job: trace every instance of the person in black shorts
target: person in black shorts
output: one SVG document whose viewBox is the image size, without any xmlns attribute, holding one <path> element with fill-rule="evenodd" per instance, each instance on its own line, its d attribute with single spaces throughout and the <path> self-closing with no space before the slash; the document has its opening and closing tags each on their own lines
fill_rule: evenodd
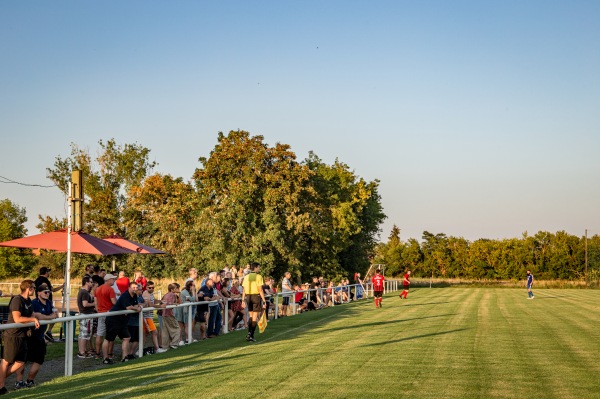
<svg viewBox="0 0 600 399">
<path fill-rule="evenodd" d="M 26 338 L 32 335 L 31 326 L 7 329 L 3 331 L 3 350 L 2 359 L 0 363 L 0 396 L 9 392 L 5 386 L 5 381 L 7 377 L 16 372 L 23 367 L 27 358 L 28 347 Z M 9 306 L 8 323 L 34 323 L 35 329 L 39 329 L 40 325 L 38 319 L 33 316 L 33 309 L 30 297 L 35 291 L 34 281 L 29 279 L 21 281 L 20 288 L 20 295 L 12 297 Z"/>
<path fill-rule="evenodd" d="M 261 309 L 266 309 L 266 303 L 263 289 L 264 281 L 262 277 L 259 273 L 260 269 L 260 264 L 253 262 L 251 265 L 251 272 L 245 276 L 243 280 L 242 307 L 247 308 L 249 313 L 248 334 L 245 340 L 252 342 L 256 342 L 254 335 L 257 325 L 258 315 Z"/>
<path fill-rule="evenodd" d="M 106 321 L 106 334 L 105 339 L 102 345 L 103 357 L 104 357 L 103 364 L 111 364 L 114 362 L 108 356 L 109 343 L 114 341 L 117 336 L 122 339 L 122 362 L 128 361 L 130 335 L 128 327 L 128 314 L 123 315 L 107 316 Z M 128 285 L 128 290 L 120 295 L 116 303 L 109 311 L 112 312 L 127 310 L 133 310 L 139 312 L 142 310 L 142 306 L 137 302 L 137 297 L 135 293 L 138 283 L 132 282 Z"/>
<path fill-rule="evenodd" d="M 27 338 L 28 351 L 27 352 L 27 362 L 32 363 L 26 381 L 23 380 L 25 372 L 25 366 L 16 372 L 16 379 L 15 388 L 30 388 L 36 386 L 34 381 L 44 362 L 46 353 L 46 344 L 44 334 L 48 325 L 41 325 L 40 328 L 33 330 L 31 336 Z M 52 320 L 58 317 L 56 310 L 53 306 L 52 302 L 48 299 L 51 293 L 50 289 L 45 283 L 36 288 L 38 297 L 32 300 L 33 316 L 39 320 Z"/>
</svg>

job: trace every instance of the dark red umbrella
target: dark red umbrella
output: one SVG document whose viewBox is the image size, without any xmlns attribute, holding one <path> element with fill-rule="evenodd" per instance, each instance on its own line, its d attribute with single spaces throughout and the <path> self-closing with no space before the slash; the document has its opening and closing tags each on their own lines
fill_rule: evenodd
<svg viewBox="0 0 600 399">
<path fill-rule="evenodd" d="M 105 255 L 132 254 L 136 252 L 82 232 L 71 232 L 71 252 L 84 254 Z M 0 246 L 8 247 L 27 248 L 53 250 L 59 252 L 67 252 L 67 230 L 63 229 L 52 232 L 40 234 L 17 239 L 0 243 Z"/>
<path fill-rule="evenodd" d="M 126 239 L 120 236 L 115 234 L 102 239 L 123 248 L 134 251 L 140 254 L 165 254 L 165 252 L 136 242 L 131 240 Z"/>
</svg>

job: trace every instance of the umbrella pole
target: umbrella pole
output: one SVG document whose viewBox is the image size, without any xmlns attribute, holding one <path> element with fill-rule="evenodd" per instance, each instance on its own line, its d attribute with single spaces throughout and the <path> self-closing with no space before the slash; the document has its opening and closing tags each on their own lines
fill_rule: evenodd
<svg viewBox="0 0 600 399">
<path fill-rule="evenodd" d="M 69 207 L 67 235 L 67 255 L 65 277 L 65 294 L 63 298 L 65 302 L 66 316 L 70 316 L 70 297 L 71 285 L 70 280 L 71 258 L 72 209 L 72 183 L 69 186 L 69 199 L 68 197 Z M 65 376 L 72 376 L 73 348 L 73 330 L 72 325 L 73 321 L 66 322 L 65 343 Z"/>
</svg>

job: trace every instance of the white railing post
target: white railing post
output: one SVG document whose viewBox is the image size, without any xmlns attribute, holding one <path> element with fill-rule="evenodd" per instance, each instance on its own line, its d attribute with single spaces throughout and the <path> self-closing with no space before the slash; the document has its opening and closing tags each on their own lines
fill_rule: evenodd
<svg viewBox="0 0 600 399">
<path fill-rule="evenodd" d="M 229 299 L 231 298 L 226 298 L 224 302 L 224 316 L 223 318 L 224 322 L 223 327 L 222 329 L 224 334 L 226 334 L 230 331 L 228 331 L 229 317 L 228 313 L 229 305 Z"/>
<path fill-rule="evenodd" d="M 70 320 L 64 323 L 66 328 L 65 335 L 65 376 L 72 376 L 73 357 L 72 352 L 73 354 L 73 346 L 74 338 L 73 333 L 74 327 L 73 323 L 76 321 Z"/>
<path fill-rule="evenodd" d="M 139 337 L 138 348 L 138 358 L 142 358 L 143 356 L 144 342 L 144 310 L 140 311 L 138 316 L 139 322 L 138 333 Z"/>
<path fill-rule="evenodd" d="M 188 305 L 187 332 L 187 339 L 189 345 L 193 342 L 193 320 L 194 314 L 193 310 L 195 305 L 190 304 Z"/>
</svg>

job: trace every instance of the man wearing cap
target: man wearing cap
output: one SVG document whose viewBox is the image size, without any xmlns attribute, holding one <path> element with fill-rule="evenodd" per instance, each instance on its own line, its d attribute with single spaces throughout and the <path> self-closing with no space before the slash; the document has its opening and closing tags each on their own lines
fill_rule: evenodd
<svg viewBox="0 0 600 399">
<path fill-rule="evenodd" d="M 116 294 L 113 288 L 117 277 L 111 274 L 106 274 L 104 277 L 104 284 L 98 287 L 95 293 L 95 297 L 98 313 L 108 312 L 117 301 Z M 102 355 L 100 351 L 102 347 L 102 341 L 106 334 L 106 316 L 98 318 L 98 324 L 96 336 L 96 359 L 102 359 Z M 108 349 L 108 354 L 111 358 L 113 350 L 113 342 L 111 342 Z"/>
<path fill-rule="evenodd" d="M 53 303 L 53 297 L 52 293 L 63 289 L 64 284 L 53 288 L 49 280 L 49 276 L 51 269 L 44 267 L 40 267 L 39 275 L 34 282 L 34 285 L 36 288 L 44 284 L 48 287 L 49 293 L 49 297 L 46 299 L 52 303 Z M 52 329 L 55 324 L 49 324 L 46 331 L 45 337 L 48 341 L 53 342 L 54 340 L 52 336 Z M 36 291 L 36 299 L 38 296 L 37 289 Z"/>
<path fill-rule="evenodd" d="M 0 363 L 0 396 L 9 393 L 4 384 L 7 377 L 16 372 L 23 367 L 27 357 L 27 337 L 32 334 L 30 326 L 7 329 L 3 331 L 3 350 L 2 359 Z M 21 281 L 20 288 L 20 295 L 12 296 L 9 307 L 8 323 L 34 323 L 36 330 L 40 327 L 38 319 L 33 316 L 33 310 L 30 297 L 35 292 L 34 281 L 29 279 Z"/>
<path fill-rule="evenodd" d="M 44 335 L 47 325 L 41 325 L 40 328 L 33 330 L 31 336 L 27 338 L 28 351 L 27 352 L 27 362 L 32 362 L 28 375 L 27 380 L 23 381 L 25 370 L 25 366 L 16 372 L 16 379 L 15 388 L 30 388 L 36 385 L 34 381 L 44 362 L 46 353 L 46 344 Z M 39 320 L 51 320 L 58 317 L 56 311 L 48 297 L 52 294 L 49 288 L 45 283 L 37 287 L 38 298 L 32 300 L 33 316 Z"/>
</svg>

